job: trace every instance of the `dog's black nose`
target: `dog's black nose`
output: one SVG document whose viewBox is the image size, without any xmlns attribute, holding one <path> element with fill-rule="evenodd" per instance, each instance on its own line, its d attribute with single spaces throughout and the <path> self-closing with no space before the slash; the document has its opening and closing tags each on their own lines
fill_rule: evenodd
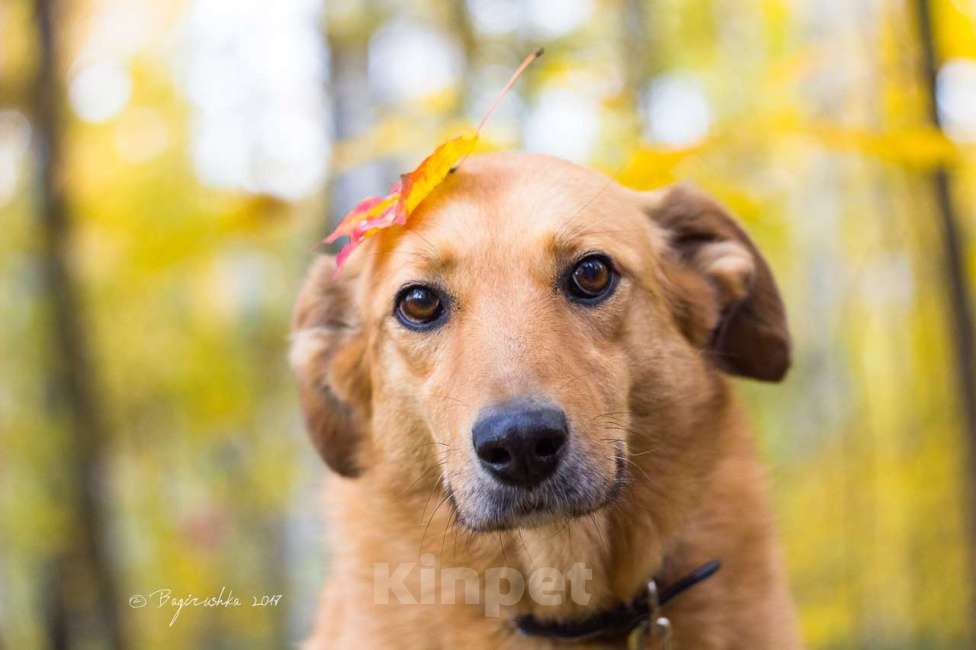
<svg viewBox="0 0 976 650">
<path fill-rule="evenodd" d="M 568 435 L 566 415 L 556 408 L 522 404 L 511 404 L 492 408 L 480 417 L 473 427 L 473 442 L 478 458 L 485 469 L 503 483 L 529 488 L 538 484 L 553 473 L 559 463 Z"/>
</svg>

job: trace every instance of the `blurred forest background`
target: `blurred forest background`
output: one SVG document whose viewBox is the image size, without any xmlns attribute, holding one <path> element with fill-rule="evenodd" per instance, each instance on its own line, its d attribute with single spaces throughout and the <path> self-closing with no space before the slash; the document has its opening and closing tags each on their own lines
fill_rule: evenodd
<svg viewBox="0 0 976 650">
<path fill-rule="evenodd" d="M 0 648 L 287 648 L 307 632 L 326 566 L 316 489 L 324 469 L 305 437 L 286 360 L 288 316 L 303 271 L 330 223 L 364 196 L 381 192 L 446 137 L 477 118 L 524 55 L 541 44 L 547 51 L 503 105 L 484 136 L 496 146 L 546 152 L 595 166 L 640 189 L 689 178 L 735 209 L 767 253 L 785 294 L 797 348 L 794 370 L 783 387 L 743 384 L 775 486 L 775 505 L 805 636 L 811 649 L 975 648 L 976 389 L 972 315 L 976 269 L 976 0 L 381 0 L 0 0 Z M 171 627 L 171 609 L 131 608 L 129 597 L 163 587 L 179 595 L 217 595 L 223 585 L 241 596 L 284 593 L 278 607 L 185 610 Z"/>
</svg>

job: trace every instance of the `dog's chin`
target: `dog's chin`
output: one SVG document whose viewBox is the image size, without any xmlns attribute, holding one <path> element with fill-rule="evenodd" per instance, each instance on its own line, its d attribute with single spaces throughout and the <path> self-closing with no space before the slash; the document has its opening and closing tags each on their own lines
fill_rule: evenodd
<svg viewBox="0 0 976 650">
<path fill-rule="evenodd" d="M 448 499 L 454 510 L 458 525 L 473 532 L 490 532 L 519 529 L 537 528 L 588 515 L 609 506 L 617 497 L 625 481 L 622 461 L 609 476 L 574 472 L 569 468 L 559 472 L 531 490 L 506 485 L 481 475 L 464 488 L 448 486 Z"/>
</svg>

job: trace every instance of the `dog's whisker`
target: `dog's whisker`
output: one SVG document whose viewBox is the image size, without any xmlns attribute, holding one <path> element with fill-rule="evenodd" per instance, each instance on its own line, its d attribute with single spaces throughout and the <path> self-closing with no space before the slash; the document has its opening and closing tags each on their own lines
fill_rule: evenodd
<svg viewBox="0 0 976 650">
<path fill-rule="evenodd" d="M 506 557 L 505 546 L 500 532 L 495 531 L 495 537 L 498 543 L 498 549 L 499 557 Z"/>
<path fill-rule="evenodd" d="M 595 419 L 602 417 L 609 416 L 626 416 L 630 414 L 629 411 L 620 410 L 622 411 L 608 411 L 597 415 L 592 418 Z"/>
<path fill-rule="evenodd" d="M 421 521 L 427 518 L 426 517 L 427 508 L 429 507 L 430 503 L 437 491 L 437 485 L 435 484 L 430 490 L 426 501 L 421 513 Z M 436 483 L 440 483 L 444 480 L 442 475 Z M 429 520 L 428 523 L 429 526 Z"/>
<path fill-rule="evenodd" d="M 606 535 L 606 532 L 603 526 L 597 521 L 595 512 L 588 513 L 588 518 L 592 523 L 593 529 L 600 541 L 603 548 L 610 548 L 610 543 Z"/>
<path fill-rule="evenodd" d="M 442 441 L 432 440 L 425 443 L 428 445 L 439 445 L 450 448 L 449 444 Z"/>
<path fill-rule="evenodd" d="M 521 546 L 524 554 L 527 556 L 529 555 L 529 551 L 524 539 L 523 533 L 521 529 L 516 529 L 515 533 L 518 540 L 518 542 Z"/>
<path fill-rule="evenodd" d="M 647 474 L 646 470 L 634 461 L 628 458 L 624 458 L 623 461 L 628 467 L 631 467 L 639 471 L 648 483 L 652 483 L 651 477 Z"/>
<path fill-rule="evenodd" d="M 422 554 L 424 541 L 430 526 L 438 510 L 449 498 L 450 494 L 444 494 L 432 512 L 427 521 L 420 539 L 419 546 L 418 555 Z"/>
<path fill-rule="evenodd" d="M 453 501 L 451 501 L 451 512 L 446 521 L 442 535 L 440 551 L 440 556 L 444 556 L 444 548 L 448 531 L 454 527 L 454 521 L 456 520 L 457 510 L 454 506 Z"/>
<path fill-rule="evenodd" d="M 418 238 L 426 245 L 431 257 L 436 257 L 437 253 L 437 247 L 430 241 L 426 238 L 416 229 L 408 229 L 404 231 L 408 236 L 412 235 Z"/>
<path fill-rule="evenodd" d="M 645 450 L 636 450 L 632 451 L 628 454 L 631 458 L 635 458 L 653 454 L 658 452 L 656 451 L 658 450 L 649 449 Z"/>
<path fill-rule="evenodd" d="M 419 483 L 429 478 L 438 471 L 438 467 L 430 467 L 425 470 L 417 477 L 410 483 L 406 489 L 407 492 L 411 492 L 417 485 Z"/>
<path fill-rule="evenodd" d="M 594 193 L 592 197 L 581 204 L 575 212 L 571 214 L 567 220 L 570 231 L 575 227 L 577 218 L 585 213 L 583 212 L 592 205 L 606 190 L 612 186 L 614 180 L 607 178 L 602 184 L 600 188 Z M 587 226 L 590 222 L 584 222 Z M 580 231 L 575 233 L 577 237 Z"/>
</svg>

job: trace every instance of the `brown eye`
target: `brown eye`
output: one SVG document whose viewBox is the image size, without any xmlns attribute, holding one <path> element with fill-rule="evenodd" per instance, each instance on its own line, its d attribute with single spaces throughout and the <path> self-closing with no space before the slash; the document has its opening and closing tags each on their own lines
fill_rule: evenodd
<svg viewBox="0 0 976 650">
<path fill-rule="evenodd" d="M 594 303 L 609 295 L 614 285 L 615 274 L 610 259 L 602 255 L 591 255 L 582 259 L 573 267 L 569 277 L 568 290 L 571 296 L 579 301 L 587 303 Z"/>
<path fill-rule="evenodd" d="M 438 291 L 422 285 L 413 285 L 402 290 L 398 296 L 395 310 L 395 314 L 402 324 L 412 329 L 424 329 L 433 325 L 440 319 L 444 312 L 443 302 Z"/>
</svg>

